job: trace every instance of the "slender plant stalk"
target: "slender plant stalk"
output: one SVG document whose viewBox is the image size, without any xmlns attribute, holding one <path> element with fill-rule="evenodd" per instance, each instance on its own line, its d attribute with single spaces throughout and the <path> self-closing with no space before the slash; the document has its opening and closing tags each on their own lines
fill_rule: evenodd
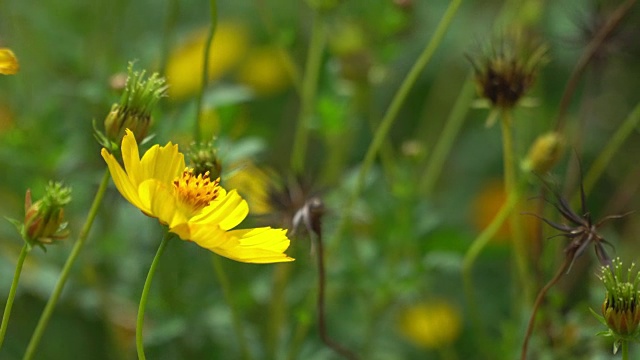
<svg viewBox="0 0 640 360">
<path fill-rule="evenodd" d="M 618 7 L 611 15 L 589 43 L 586 49 L 579 59 L 573 71 L 569 80 L 566 85 L 560 102 L 555 129 L 560 131 L 564 124 L 565 115 L 568 109 L 569 103 L 577 87 L 580 78 L 586 69 L 588 65 L 609 37 L 620 24 L 622 20 L 635 4 L 636 0 L 627 0 Z"/>
<path fill-rule="evenodd" d="M 169 0 L 168 2 L 167 13 L 163 31 L 160 59 L 160 65 L 159 67 L 162 75 L 166 77 L 167 75 L 167 66 L 169 54 L 169 50 L 171 45 L 171 36 L 175 31 L 175 27 L 177 22 L 179 10 L 179 0 Z"/>
<path fill-rule="evenodd" d="M 538 310 L 543 300 L 550 288 L 554 286 L 560 279 L 564 275 L 565 271 L 570 263 L 571 257 L 567 256 L 562 264 L 554 276 L 539 292 L 535 301 L 529 321 L 522 348 L 521 356 L 521 360 L 526 360 L 527 356 L 528 344 L 534 328 L 535 322 L 535 318 Z"/>
<path fill-rule="evenodd" d="M 374 161 L 377 154 L 384 142 L 390 129 L 398 115 L 402 106 L 406 100 L 410 90 L 417 80 L 420 74 L 428 64 L 436 50 L 440 44 L 460 5 L 463 0 L 452 0 L 436 28 L 435 32 L 403 81 L 398 90 L 395 94 L 382 120 L 375 133 L 372 141 L 369 145 L 362 164 L 359 170 L 355 189 L 349 198 L 345 207 L 345 213 L 338 225 L 335 233 L 336 239 L 333 246 L 338 247 L 341 237 L 341 235 L 349 221 L 351 208 L 353 207 L 363 188 L 366 177 Z"/>
<path fill-rule="evenodd" d="M 221 257 L 216 254 L 212 254 L 212 259 L 215 272 L 222 289 L 225 300 L 231 311 L 231 316 L 235 334 L 242 354 L 242 359 L 247 360 L 251 359 L 251 355 L 249 352 L 249 348 L 245 339 L 243 325 L 237 308 L 231 296 L 231 285 L 227 274 L 222 263 Z"/>
<path fill-rule="evenodd" d="M 318 274 L 317 314 L 318 322 L 318 331 L 323 342 L 334 351 L 347 359 L 354 360 L 358 359 L 356 354 L 331 338 L 328 334 L 326 323 L 325 302 L 325 297 L 326 277 L 324 263 L 324 250 L 322 234 L 320 227 L 316 229 L 316 246 Z"/>
<path fill-rule="evenodd" d="M 584 189 L 586 194 L 590 193 L 593 187 L 604 171 L 606 167 L 611 161 L 614 155 L 621 147 L 626 140 L 634 131 L 640 121 L 640 102 L 632 111 L 615 133 L 611 138 L 608 143 L 600 153 L 589 170 L 585 177 L 584 184 Z"/>
<path fill-rule="evenodd" d="M 144 314 L 151 284 L 154 275 L 160 258 L 164 251 L 169 241 L 173 236 L 173 234 L 167 231 L 164 235 L 156 254 L 152 262 L 146 279 L 144 285 L 139 305 L 136 326 L 136 347 L 139 360 L 143 360 L 146 359 L 144 352 L 143 335 Z"/>
<path fill-rule="evenodd" d="M 518 194 L 517 184 L 518 180 L 515 159 L 515 147 L 513 143 L 514 134 L 513 131 L 513 121 L 510 110 L 501 110 L 501 122 L 503 149 L 504 176 L 505 194 Z M 510 214 L 509 221 L 511 233 L 515 250 L 515 259 L 518 276 L 520 283 L 523 288 L 523 297 L 526 302 L 529 298 L 531 283 L 527 263 L 527 255 L 523 225 L 521 220 L 521 216 L 517 211 Z M 517 202 L 514 206 L 518 208 Z"/>
<path fill-rule="evenodd" d="M 322 61 L 322 57 L 326 43 L 326 35 L 323 24 L 323 19 L 319 13 L 313 12 L 312 21 L 311 35 L 305 68 L 304 79 L 303 77 L 300 111 L 291 154 L 291 167 L 295 174 L 303 174 L 306 155 L 308 138 L 308 132 L 315 105 L 318 82 Z"/>
<path fill-rule="evenodd" d="M 30 245 L 26 241 L 23 246 L 18 259 L 14 276 L 11 286 L 5 309 L 3 314 L 2 323 L 0 327 L 0 349 L 1 349 L 5 337 L 12 308 L 20 277 L 23 265 L 26 258 L 31 249 Z"/>
<path fill-rule="evenodd" d="M 623 341 L 621 345 L 622 347 L 622 360 L 628 360 L 629 358 L 629 342 L 625 340 L 626 341 Z"/>
<path fill-rule="evenodd" d="M 495 235 L 512 213 L 519 200 L 519 192 L 509 194 L 505 202 L 500 209 L 491 222 L 474 240 L 464 256 L 462 263 L 462 273 L 463 287 L 466 299 L 469 306 L 472 323 L 478 336 L 478 343 L 482 352 L 486 355 L 491 353 L 487 345 L 491 343 L 481 320 L 475 299 L 475 293 L 473 285 L 472 270 L 476 259 L 481 252 Z"/>
<path fill-rule="evenodd" d="M 62 270 L 59 278 L 34 331 L 28 345 L 23 359 L 28 360 L 33 359 L 38 346 L 59 299 L 63 289 L 70 274 L 71 269 L 83 247 L 90 231 L 107 188 L 110 177 L 109 169 L 106 169 L 88 214 L 87 219 L 81 230 L 78 238 Z"/>
<path fill-rule="evenodd" d="M 442 171 L 445 161 L 453 146 L 456 137 L 470 108 L 470 104 L 473 99 L 475 92 L 475 88 L 473 80 L 473 72 L 467 79 L 461 90 L 445 123 L 445 127 L 440 135 L 423 173 L 420 182 L 420 189 L 423 195 L 429 196 L 433 192 L 436 183 Z"/>
<path fill-rule="evenodd" d="M 381 122 L 367 151 L 358 175 L 357 186 L 354 198 L 357 198 L 364 185 L 364 182 L 379 150 L 387 136 L 390 129 L 397 117 L 401 108 L 405 101 L 411 89 L 417 80 L 419 76 L 431 59 L 436 50 L 440 44 L 460 5 L 463 0 L 452 0 L 429 42 L 420 55 L 409 72 L 394 96 L 390 105 Z"/>
<path fill-rule="evenodd" d="M 195 141 L 201 141 L 201 122 L 204 110 L 203 107 L 203 100 L 209 79 L 209 55 L 214 37 L 218 22 L 217 15 L 217 0 L 209 0 L 210 4 L 210 14 L 211 22 L 203 56 L 203 64 L 201 84 L 201 88 L 196 100 L 196 113 L 197 111 L 196 121 L 194 125 Z"/>
</svg>

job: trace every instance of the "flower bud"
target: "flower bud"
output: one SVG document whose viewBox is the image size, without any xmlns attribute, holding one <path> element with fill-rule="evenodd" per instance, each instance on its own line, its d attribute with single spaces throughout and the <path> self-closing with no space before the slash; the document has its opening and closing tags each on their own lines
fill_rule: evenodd
<svg viewBox="0 0 640 360">
<path fill-rule="evenodd" d="M 617 336 L 622 337 L 637 336 L 639 331 L 640 319 L 640 293 L 638 287 L 640 283 L 640 276 L 636 271 L 635 276 L 632 280 L 632 275 L 635 264 L 633 264 L 627 269 L 626 279 L 623 279 L 622 272 L 622 262 L 618 258 L 613 260 L 612 265 L 602 267 L 602 274 L 600 278 L 603 282 L 607 291 L 602 306 L 602 313 L 609 329 Z"/>
<path fill-rule="evenodd" d="M 0 48 L 0 74 L 8 75 L 12 75 L 17 73 L 19 69 L 19 64 L 17 59 L 14 53 L 10 49 L 6 48 Z"/>
<path fill-rule="evenodd" d="M 30 190 L 27 191 L 25 199 L 25 217 L 24 224 L 22 229 L 23 237 L 30 245 L 36 244 L 43 245 L 52 243 L 56 240 L 61 240 L 67 237 L 69 233 L 63 207 L 71 201 L 71 189 L 68 187 L 63 187 L 61 183 L 56 183 L 50 182 L 46 189 L 46 193 L 44 197 L 32 204 L 31 194 Z"/>
<path fill-rule="evenodd" d="M 150 123 L 152 119 L 151 113 L 161 97 L 165 96 L 166 92 L 165 80 L 155 73 L 145 79 L 145 71 L 133 71 L 133 64 L 130 63 L 128 69 L 128 75 L 122 96 L 119 103 L 113 105 L 104 122 L 106 137 L 113 142 L 119 143 L 123 136 L 127 128 L 131 130 L 139 142 L 146 137 Z"/>
<path fill-rule="evenodd" d="M 561 156 L 563 145 L 563 140 L 559 133 L 555 132 L 551 132 L 539 136 L 529 150 L 528 154 L 521 166 L 524 171 L 531 171 L 539 174 L 543 174 L 547 172 L 557 163 Z"/>
<path fill-rule="evenodd" d="M 208 173 L 211 179 L 219 178 L 222 172 L 222 164 L 217 155 L 217 151 L 212 140 L 206 143 L 192 143 L 187 153 L 187 157 L 196 175 Z"/>
</svg>

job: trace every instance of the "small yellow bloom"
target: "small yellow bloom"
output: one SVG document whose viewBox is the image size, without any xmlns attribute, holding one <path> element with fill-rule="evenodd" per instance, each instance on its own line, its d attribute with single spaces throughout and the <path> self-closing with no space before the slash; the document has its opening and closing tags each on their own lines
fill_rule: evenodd
<svg viewBox="0 0 640 360">
<path fill-rule="evenodd" d="M 166 74 L 169 86 L 169 94 L 172 99 L 183 99 L 194 94 L 200 90 L 202 78 L 204 52 L 208 35 L 206 29 L 201 29 L 190 37 L 170 54 L 167 65 Z M 218 79 L 235 66 L 243 57 L 247 50 L 249 41 L 249 32 L 242 24 L 222 21 L 217 26 L 209 54 L 209 64 L 208 73 L 210 81 Z"/>
<path fill-rule="evenodd" d="M 19 69 L 19 64 L 17 59 L 14 53 L 10 49 L 6 48 L 0 48 L 0 74 L 8 75 L 12 75 L 17 73 Z"/>
<path fill-rule="evenodd" d="M 428 349 L 436 349 L 445 347 L 454 343 L 461 333 L 462 325 L 460 312 L 448 302 L 442 301 L 420 303 L 407 308 L 402 312 L 399 325 L 400 332 L 409 340 L 416 345 Z"/>
<path fill-rule="evenodd" d="M 281 92 L 289 87 L 292 81 L 291 76 L 295 70 L 293 62 L 287 53 L 274 47 L 260 47 L 252 50 L 248 55 L 244 63 L 240 66 L 237 76 L 238 80 L 252 88 L 257 94 L 265 96 L 276 94 Z"/>
<path fill-rule="evenodd" d="M 133 133 L 127 129 L 121 145 L 124 170 L 113 155 L 103 148 L 101 154 L 107 163 L 116 187 L 127 200 L 148 216 L 156 218 L 182 239 L 194 242 L 200 246 L 218 254 L 237 261 L 252 263 L 267 263 L 293 261 L 284 252 L 288 247 L 290 242 L 286 235 L 286 230 L 267 227 L 242 230 L 233 230 L 247 215 L 249 210 L 246 201 L 234 190 L 228 192 L 219 185 L 219 179 L 212 181 L 207 173 L 196 175 L 191 168 L 186 168 L 183 154 L 178 151 L 178 146 L 170 142 L 165 146 L 154 145 L 140 158 L 138 147 Z"/>
</svg>

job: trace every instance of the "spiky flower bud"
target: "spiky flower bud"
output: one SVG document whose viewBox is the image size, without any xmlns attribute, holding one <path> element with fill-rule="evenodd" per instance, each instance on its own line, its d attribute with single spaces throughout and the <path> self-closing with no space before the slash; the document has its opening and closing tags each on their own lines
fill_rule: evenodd
<svg viewBox="0 0 640 360">
<path fill-rule="evenodd" d="M 193 168 L 195 174 L 203 174 L 209 171 L 210 178 L 214 179 L 219 178 L 222 172 L 222 164 L 217 154 L 217 150 L 214 145 L 214 141 L 208 141 L 210 142 L 192 143 L 186 155 L 189 162 Z"/>
<path fill-rule="evenodd" d="M 24 239 L 31 245 L 37 244 L 39 245 L 50 244 L 57 240 L 61 240 L 65 238 L 70 234 L 67 228 L 67 222 L 64 215 L 64 206 L 68 204 L 71 200 L 71 189 L 57 182 L 50 182 L 45 191 L 45 196 L 36 202 L 32 202 L 30 190 L 27 190 L 25 201 L 25 219 L 21 231 Z"/>
<path fill-rule="evenodd" d="M 167 88 L 164 78 L 160 77 L 158 73 L 154 73 L 149 77 L 144 78 L 146 71 L 133 71 L 133 63 L 129 63 L 126 84 L 119 103 L 113 105 L 104 122 L 106 137 L 113 142 L 119 143 L 123 136 L 127 128 L 131 130 L 139 142 L 145 139 L 152 118 L 151 113 L 161 97 L 165 96 Z"/>
<path fill-rule="evenodd" d="M 0 48 L 0 74 L 8 75 L 12 75 L 17 73 L 19 69 L 19 63 L 13 51 L 7 48 Z"/>
<path fill-rule="evenodd" d="M 549 132 L 538 137 L 530 148 L 527 156 L 522 164 L 522 169 L 527 172 L 531 171 L 539 174 L 543 174 L 547 172 L 557 163 L 561 156 L 563 145 L 563 140 L 560 134 L 556 132 Z"/>
<path fill-rule="evenodd" d="M 621 260 L 617 258 L 612 261 L 611 266 L 602 266 L 602 273 L 599 277 L 604 284 L 606 289 L 605 299 L 602 305 L 602 316 L 601 321 L 610 329 L 600 335 L 610 336 L 615 339 L 614 346 L 614 354 L 622 341 L 637 341 L 640 334 L 640 293 L 639 289 L 640 281 L 640 274 L 634 270 L 635 264 L 632 264 L 626 271 L 626 277 L 623 273 Z"/>
</svg>

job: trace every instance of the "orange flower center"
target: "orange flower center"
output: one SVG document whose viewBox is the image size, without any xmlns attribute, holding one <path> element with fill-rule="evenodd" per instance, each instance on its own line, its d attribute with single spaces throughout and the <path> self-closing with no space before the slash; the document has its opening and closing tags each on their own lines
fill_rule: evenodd
<svg viewBox="0 0 640 360">
<path fill-rule="evenodd" d="M 212 182 L 209 176 L 209 171 L 202 174 L 195 175 L 193 168 L 186 168 L 183 172 L 181 177 L 173 181 L 178 197 L 184 202 L 192 206 L 193 210 L 198 210 L 203 208 L 206 206 L 218 196 L 219 186 L 219 178 Z"/>
</svg>

